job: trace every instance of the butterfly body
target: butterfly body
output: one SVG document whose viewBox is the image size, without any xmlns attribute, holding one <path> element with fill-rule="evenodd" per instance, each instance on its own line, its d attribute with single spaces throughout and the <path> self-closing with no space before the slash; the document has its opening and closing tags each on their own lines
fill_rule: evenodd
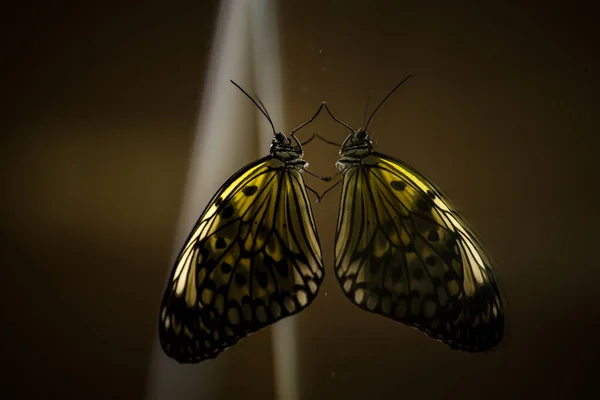
<svg viewBox="0 0 600 400">
<path fill-rule="evenodd" d="M 159 338 L 163 351 L 170 357 L 181 363 L 194 363 L 213 358 L 248 335 L 306 308 L 314 300 L 324 274 L 320 244 L 302 173 L 309 164 L 303 160 L 303 150 L 295 135 L 290 133 L 292 140 L 284 134 L 274 131 L 270 154 L 242 168 L 225 182 L 209 202 L 191 232 L 177 258 L 164 293 L 159 314 Z"/>
<path fill-rule="evenodd" d="M 502 341 L 504 329 L 504 318 L 502 300 L 492 272 L 490 259 L 471 229 L 442 192 L 428 179 L 406 163 L 375 151 L 366 129 L 359 129 L 352 132 L 342 144 L 339 159 L 336 164 L 343 177 L 334 255 L 336 276 L 346 296 L 360 308 L 417 328 L 442 341 L 452 348 L 473 352 L 487 351 Z"/>
<path fill-rule="evenodd" d="M 374 162 L 373 155 L 374 152 L 372 143 L 367 134 L 364 130 L 358 130 L 353 134 L 348 136 L 341 146 L 340 153 L 340 159 L 336 162 L 336 166 L 343 175 L 348 168 L 362 164 L 369 164 Z"/>
</svg>

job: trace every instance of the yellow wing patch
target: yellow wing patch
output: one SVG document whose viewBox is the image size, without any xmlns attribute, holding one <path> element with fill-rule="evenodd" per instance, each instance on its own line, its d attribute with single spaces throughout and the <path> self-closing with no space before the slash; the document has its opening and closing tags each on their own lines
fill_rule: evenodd
<svg viewBox="0 0 600 400">
<path fill-rule="evenodd" d="M 504 329 L 504 315 L 500 294 L 491 270 L 491 262 L 472 231 L 442 193 L 422 175 L 406 164 L 379 153 L 372 153 L 359 164 L 348 167 L 344 172 L 342 193 L 335 247 L 335 260 L 336 276 L 347 297 L 361 308 L 418 328 L 454 348 L 473 352 L 486 351 L 501 341 Z"/>
<path fill-rule="evenodd" d="M 180 362 L 196 362 L 215 357 L 222 351 L 247 335 L 288 316 L 298 313 L 309 305 L 315 297 L 324 274 L 320 245 L 311 209 L 301 173 L 295 168 L 287 167 L 278 159 L 268 156 L 245 167 L 227 181 L 210 202 L 192 231 L 177 259 L 162 302 L 159 323 L 160 342 L 166 354 Z"/>
</svg>

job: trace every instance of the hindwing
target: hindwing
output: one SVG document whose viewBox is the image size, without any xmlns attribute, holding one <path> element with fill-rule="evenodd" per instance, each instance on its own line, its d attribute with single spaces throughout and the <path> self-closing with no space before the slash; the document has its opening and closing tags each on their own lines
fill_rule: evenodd
<svg viewBox="0 0 600 400">
<path fill-rule="evenodd" d="M 503 305 L 492 271 L 490 259 L 472 230 L 439 189 L 421 174 L 405 163 L 374 151 L 362 161 L 345 169 L 335 246 L 335 268 L 337 278 L 346 296 L 361 308 L 417 328 L 444 342 L 452 348 L 475 352 L 486 351 L 501 341 L 504 329 Z"/>
<path fill-rule="evenodd" d="M 320 244 L 301 171 L 272 156 L 268 156 L 243 168 L 226 182 L 212 199 L 194 227 L 176 261 L 162 301 L 159 322 L 159 336 L 162 347 L 166 354 L 180 362 L 197 362 L 215 357 L 226 348 L 235 344 L 238 340 L 279 320 L 297 313 L 306 308 L 314 299 L 324 274 Z"/>
</svg>

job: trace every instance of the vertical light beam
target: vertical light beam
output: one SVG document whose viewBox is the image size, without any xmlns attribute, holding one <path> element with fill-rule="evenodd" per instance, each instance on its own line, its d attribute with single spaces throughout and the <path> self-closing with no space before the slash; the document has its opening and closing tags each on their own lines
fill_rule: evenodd
<svg viewBox="0 0 600 400">
<path fill-rule="evenodd" d="M 257 92 L 261 97 L 274 121 L 276 129 L 285 130 L 289 127 L 285 124 L 282 89 L 281 64 L 278 33 L 276 0 L 255 0 L 251 9 L 251 17 L 252 45 L 255 85 Z M 297 375 L 296 321 L 294 317 L 282 320 L 271 326 L 273 357 L 274 381 L 276 398 L 282 400 L 295 400 L 299 398 L 299 391 Z M 267 148 L 272 138 L 271 128 L 265 117 L 259 118 L 260 148 Z"/>
<path fill-rule="evenodd" d="M 174 258 L 206 204 L 224 181 L 244 164 L 240 160 L 250 161 L 257 158 L 256 149 L 254 106 L 230 83 L 230 79 L 245 83 L 253 80 L 249 21 L 250 3 L 245 1 L 226 0 L 221 3 L 210 57 L 208 73 L 204 81 L 204 87 L 196 132 L 191 151 L 191 158 L 174 247 Z M 195 365 L 181 365 L 166 357 L 155 340 L 156 345 L 148 378 L 146 399 L 217 399 L 221 396 L 223 385 L 227 384 L 225 371 L 228 363 L 227 351 L 217 359 Z"/>
</svg>

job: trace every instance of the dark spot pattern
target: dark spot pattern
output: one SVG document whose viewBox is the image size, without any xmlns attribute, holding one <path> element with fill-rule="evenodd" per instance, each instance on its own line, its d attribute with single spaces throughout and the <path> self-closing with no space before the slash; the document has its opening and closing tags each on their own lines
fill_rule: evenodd
<svg viewBox="0 0 600 400">
<path fill-rule="evenodd" d="M 413 272 L 412 274 L 415 279 L 420 280 L 423 278 L 424 274 L 424 272 L 422 268 L 416 268 Z"/>
<path fill-rule="evenodd" d="M 229 205 L 222 210 L 221 215 L 224 218 L 230 218 L 234 213 L 234 208 L 230 205 Z"/>
<path fill-rule="evenodd" d="M 405 182 L 401 181 L 392 181 L 390 184 L 393 189 L 397 191 L 402 191 L 406 188 L 407 184 Z"/>
<path fill-rule="evenodd" d="M 430 212 L 432 209 L 432 207 L 430 203 L 423 199 L 419 199 L 416 204 L 418 210 L 422 212 Z"/>
<path fill-rule="evenodd" d="M 253 195 L 257 193 L 258 187 L 255 185 L 248 185 L 242 189 L 243 194 L 248 197 Z"/>
<path fill-rule="evenodd" d="M 455 250 L 457 246 L 457 242 L 455 238 L 451 238 L 446 242 L 446 246 L 450 249 Z"/>
<path fill-rule="evenodd" d="M 225 262 L 222 262 L 221 266 L 221 270 L 224 274 L 228 274 L 232 271 L 232 267 L 229 263 Z"/>
<path fill-rule="evenodd" d="M 369 267 L 370 273 L 374 275 L 378 273 L 380 269 L 381 264 L 377 258 L 373 257 L 370 263 L 369 262 Z"/>
<path fill-rule="evenodd" d="M 246 284 L 247 280 L 247 279 L 243 274 L 237 273 L 235 276 L 235 281 L 239 286 L 243 286 Z"/>
<path fill-rule="evenodd" d="M 437 231 L 435 230 L 433 230 L 429 232 L 427 237 L 429 241 L 436 242 L 440 240 L 440 237 Z"/>
<path fill-rule="evenodd" d="M 399 266 L 397 267 L 395 267 L 391 268 L 391 273 L 390 273 L 392 281 L 395 282 L 401 281 L 403 273 L 403 267 Z"/>
<path fill-rule="evenodd" d="M 288 264 L 284 261 L 286 260 L 282 260 L 275 263 L 275 268 L 278 274 L 282 276 L 283 278 L 287 279 L 289 275 L 289 269 Z"/>
<path fill-rule="evenodd" d="M 258 284 L 264 289 L 267 288 L 268 282 L 268 276 L 267 272 L 263 271 L 257 269 L 255 273 Z"/>
</svg>

